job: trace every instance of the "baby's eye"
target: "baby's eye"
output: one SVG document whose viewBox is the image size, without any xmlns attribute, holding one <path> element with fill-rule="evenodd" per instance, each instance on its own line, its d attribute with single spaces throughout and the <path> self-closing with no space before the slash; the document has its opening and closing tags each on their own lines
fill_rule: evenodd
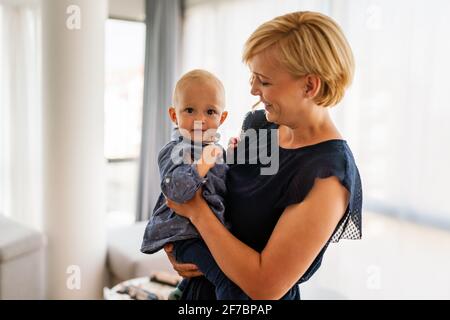
<svg viewBox="0 0 450 320">
<path fill-rule="evenodd" d="M 213 115 L 217 113 L 217 111 L 213 109 L 208 109 L 207 113 L 209 114 L 207 115 Z"/>
<path fill-rule="evenodd" d="M 187 107 L 187 109 L 186 107 L 184 111 L 188 113 L 193 113 L 194 111 L 195 110 L 191 107 Z"/>
</svg>

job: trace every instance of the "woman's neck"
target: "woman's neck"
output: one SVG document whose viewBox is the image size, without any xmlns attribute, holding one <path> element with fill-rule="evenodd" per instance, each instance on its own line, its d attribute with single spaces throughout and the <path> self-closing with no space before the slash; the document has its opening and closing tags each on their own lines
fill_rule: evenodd
<svg viewBox="0 0 450 320">
<path fill-rule="evenodd" d="M 279 126 L 279 143 L 281 147 L 289 149 L 290 148 L 297 148 L 322 142 L 327 140 L 338 139 L 342 139 L 341 135 L 334 124 L 329 114 L 328 109 L 321 109 L 320 111 L 301 118 L 303 119 L 296 123 L 291 123 Z"/>
</svg>

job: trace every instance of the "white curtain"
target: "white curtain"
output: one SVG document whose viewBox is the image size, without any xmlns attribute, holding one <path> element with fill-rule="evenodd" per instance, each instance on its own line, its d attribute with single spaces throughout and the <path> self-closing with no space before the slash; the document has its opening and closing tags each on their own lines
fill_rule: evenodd
<svg viewBox="0 0 450 320">
<path fill-rule="evenodd" d="M 39 7 L 37 1 L 0 1 L 0 212 L 19 222 L 37 229 L 41 229 L 41 201 L 42 197 L 41 182 L 41 121 L 40 74 L 40 38 Z"/>
<path fill-rule="evenodd" d="M 450 23 L 448 17 L 450 2 L 445 0 L 398 0 L 394 1 L 380 0 L 287 0 L 283 1 L 267 0 L 188 0 L 186 4 L 183 53 L 183 72 L 195 68 L 206 68 L 217 74 L 223 81 L 226 89 L 229 117 L 220 130 L 227 136 L 220 142 L 225 143 L 226 138 L 237 133 L 243 116 L 256 99 L 250 95 L 248 82 L 249 74 L 247 67 L 241 63 L 242 48 L 246 39 L 259 24 L 281 14 L 302 10 L 319 11 L 332 17 L 341 25 L 354 51 L 356 62 L 356 77 L 343 102 L 331 112 L 352 149 L 360 169 L 364 186 L 366 208 L 385 213 L 403 216 L 439 226 L 450 225 L 450 206 L 446 200 L 450 178 L 450 125 L 450 104 L 447 96 L 450 70 Z"/>
<path fill-rule="evenodd" d="M 136 221 L 148 220 L 160 193 L 159 174 L 157 160 L 157 155 L 159 151 L 170 138 L 171 132 L 173 126 L 167 115 L 167 108 L 171 103 L 172 92 L 178 70 L 181 21 L 181 0 L 146 0 L 146 19 L 147 31 L 146 36 L 145 89 L 143 111 L 143 123 L 141 145 Z"/>
<path fill-rule="evenodd" d="M 450 227 L 450 205 L 447 200 L 450 177 L 450 126 L 450 103 L 447 95 L 449 83 L 450 65 L 450 22 L 448 18 L 450 2 L 443 0 L 395 0 L 346 1 L 331 8 L 342 25 L 354 51 L 357 65 L 354 83 L 342 105 L 335 110 L 336 117 L 346 136 L 350 139 L 362 173 L 366 197 L 365 206 L 374 211 L 383 212 L 441 227 Z"/>
</svg>

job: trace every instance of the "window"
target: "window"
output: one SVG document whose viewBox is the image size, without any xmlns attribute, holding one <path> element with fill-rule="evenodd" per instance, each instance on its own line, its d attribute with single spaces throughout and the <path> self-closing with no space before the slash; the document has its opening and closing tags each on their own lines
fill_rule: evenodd
<svg viewBox="0 0 450 320">
<path fill-rule="evenodd" d="M 106 188 L 108 224 L 112 226 L 133 223 L 135 218 L 136 196 L 138 181 L 138 161 L 140 149 L 143 97 L 145 53 L 145 24 L 141 22 L 110 19 L 106 21 L 105 93 L 105 157 L 107 161 L 107 184 Z"/>
</svg>

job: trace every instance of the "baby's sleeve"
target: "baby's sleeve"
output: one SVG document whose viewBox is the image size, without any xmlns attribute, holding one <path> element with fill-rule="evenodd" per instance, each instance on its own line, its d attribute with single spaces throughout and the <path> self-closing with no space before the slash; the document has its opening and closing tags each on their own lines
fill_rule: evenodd
<svg viewBox="0 0 450 320">
<path fill-rule="evenodd" d="M 176 144 L 172 142 L 171 144 L 162 149 L 158 157 L 158 163 L 160 171 L 161 181 L 161 185 L 160 183 L 162 193 L 168 198 L 178 203 L 183 203 L 188 201 L 193 198 L 196 192 L 202 185 L 206 183 L 207 179 L 199 176 L 195 164 L 185 163 L 180 155 L 180 150 L 175 150 Z"/>
</svg>

